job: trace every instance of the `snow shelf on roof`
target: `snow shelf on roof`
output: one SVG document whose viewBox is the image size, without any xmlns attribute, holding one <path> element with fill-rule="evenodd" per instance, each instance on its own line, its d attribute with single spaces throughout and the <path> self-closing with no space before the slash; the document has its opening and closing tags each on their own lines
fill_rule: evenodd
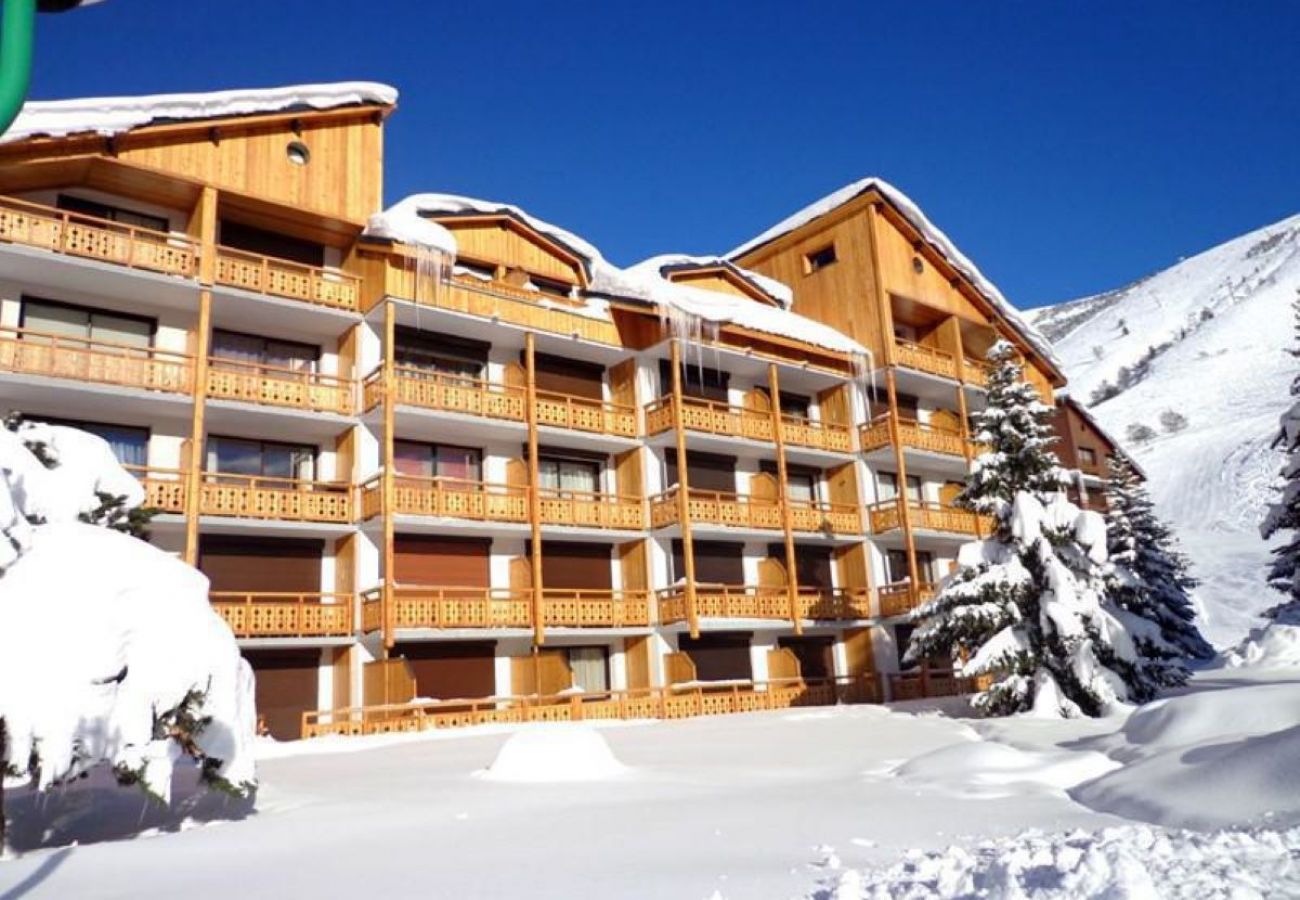
<svg viewBox="0 0 1300 900">
<path fill-rule="evenodd" d="M 881 178 L 871 176 L 856 181 L 810 204 L 753 238 L 741 244 L 725 255 L 734 260 L 831 212 L 873 188 L 880 192 L 921 234 L 944 258 L 979 290 L 1001 315 L 1008 319 L 1039 353 L 1060 370 L 1061 364 L 1050 342 L 1021 315 L 1019 311 L 983 273 L 961 252 L 947 235 L 930 221 L 915 202 L 900 190 Z"/>
<path fill-rule="evenodd" d="M 82 98 L 53 101 L 29 101 L 0 142 L 8 143 L 39 136 L 56 137 L 86 133 L 110 136 L 155 123 L 232 117 L 306 109 L 321 110 L 364 104 L 394 105 L 397 99 L 398 90 L 385 84 L 370 82 L 340 82 L 324 84 L 294 85 L 274 88 L 116 97 Z"/>
</svg>

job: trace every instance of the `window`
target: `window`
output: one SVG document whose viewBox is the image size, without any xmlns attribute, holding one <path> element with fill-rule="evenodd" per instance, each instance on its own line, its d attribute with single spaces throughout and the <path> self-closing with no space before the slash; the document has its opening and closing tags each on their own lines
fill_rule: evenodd
<svg viewBox="0 0 1300 900">
<path fill-rule="evenodd" d="M 530 274 L 529 278 L 532 285 L 541 293 L 557 297 L 568 299 L 571 297 L 571 287 L 566 283 L 543 278 L 535 275 Z"/>
<path fill-rule="evenodd" d="M 41 421 L 47 424 L 76 428 L 96 435 L 108 442 L 118 462 L 125 466 L 145 467 L 148 463 L 148 445 L 151 431 L 147 428 L 62 419 L 51 417 L 32 417 L 33 421 Z"/>
<path fill-rule="evenodd" d="M 909 579 L 908 559 L 906 551 L 900 550 L 888 550 L 887 555 L 887 574 L 890 582 L 900 582 Z M 919 582 L 930 583 L 934 581 L 934 564 L 933 555 L 926 551 L 916 551 Z"/>
<path fill-rule="evenodd" d="M 495 280 L 497 276 L 497 266 L 492 263 L 482 262 L 460 258 L 456 262 L 455 268 L 479 279 L 489 281 Z"/>
<path fill-rule="evenodd" d="M 214 329 L 212 339 L 212 354 L 217 359 L 302 372 L 314 372 L 320 353 L 319 348 L 309 344 L 280 340 L 218 329 Z"/>
<path fill-rule="evenodd" d="M 805 269 L 808 274 L 814 273 L 834 264 L 837 260 L 836 250 L 833 242 L 805 255 Z"/>
<path fill-rule="evenodd" d="M 606 648 L 598 646 L 592 647 L 568 647 L 568 662 L 573 678 L 573 685 L 588 693 L 603 693 L 609 690 L 608 663 L 608 656 Z"/>
<path fill-rule="evenodd" d="M 898 482 L 896 473 L 880 472 L 878 478 L 880 501 L 894 500 L 898 495 Z M 920 502 L 922 497 L 921 482 L 920 478 L 916 476 L 907 476 L 907 494 L 909 501 Z"/>
<path fill-rule="evenodd" d="M 147 318 L 108 312 L 37 298 L 23 298 L 22 326 L 34 332 L 99 342 L 143 348 L 151 347 L 156 322 Z"/>
<path fill-rule="evenodd" d="M 728 399 L 729 373 L 716 369 L 699 366 L 692 363 L 684 363 L 682 369 L 682 380 L 683 392 L 686 396 L 726 403 Z M 666 396 L 672 392 L 672 367 L 669 361 L 661 360 L 660 369 L 661 383 L 661 393 Z"/>
<path fill-rule="evenodd" d="M 225 246 L 261 256 L 267 256 L 319 267 L 324 264 L 324 248 L 321 244 L 236 222 L 222 220 L 220 224 L 220 243 Z"/>
<path fill-rule="evenodd" d="M 397 366 L 437 375 L 446 375 L 476 379 L 483 378 L 489 344 L 421 332 L 407 328 L 399 328 L 396 335 L 395 358 Z"/>
<path fill-rule="evenodd" d="M 562 493 L 572 492 L 586 494 L 599 493 L 600 485 L 601 466 L 593 461 L 539 456 L 539 484 L 541 488 Z"/>
<path fill-rule="evenodd" d="M 128 226 L 142 228 L 165 233 L 170 230 L 170 223 L 165 217 L 138 212 L 104 203 L 66 195 L 59 195 L 56 204 L 58 208 L 65 211 L 120 223 Z"/>
<path fill-rule="evenodd" d="M 427 478 L 434 477 L 467 482 L 481 482 L 482 455 L 479 449 L 446 445 L 437 445 L 398 440 L 394 442 L 395 459 L 397 474 Z"/>
<path fill-rule="evenodd" d="M 815 502 L 817 493 L 817 477 L 811 473 L 792 471 L 787 471 L 787 496 L 791 501 L 809 503 Z"/>
<path fill-rule="evenodd" d="M 895 338 L 913 343 L 917 341 L 919 336 L 918 329 L 914 326 L 896 322 L 893 326 L 893 331 Z"/>
<path fill-rule="evenodd" d="M 1097 463 L 1097 455 L 1095 449 L 1080 446 L 1079 451 L 1080 460 L 1083 465 L 1090 466 L 1095 466 Z"/>
<path fill-rule="evenodd" d="M 311 446 L 237 438 L 213 436 L 207 442 L 207 469 L 214 473 L 282 479 L 311 480 L 314 474 L 315 448 Z"/>
<path fill-rule="evenodd" d="M 809 419 L 811 404 L 811 398 L 807 396 L 782 392 L 779 399 L 780 410 L 784 415 L 802 419 Z"/>
</svg>

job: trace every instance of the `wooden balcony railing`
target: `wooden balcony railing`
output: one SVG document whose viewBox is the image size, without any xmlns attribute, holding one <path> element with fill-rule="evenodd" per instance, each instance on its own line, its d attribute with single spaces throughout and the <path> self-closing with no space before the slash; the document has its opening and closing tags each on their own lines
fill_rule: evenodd
<svg viewBox="0 0 1300 900">
<path fill-rule="evenodd" d="M 197 270 L 195 245 L 187 238 L 61 210 L 8 197 L 0 197 L 0 241 L 29 246 L 56 253 L 101 261 L 126 267 L 185 277 L 193 277 Z"/>
<path fill-rule="evenodd" d="M 688 498 L 688 511 L 692 525 L 706 524 L 740 528 L 780 530 L 782 526 L 781 506 L 778 502 L 730 493 L 691 489 Z M 679 488 L 675 487 L 650 499 L 650 518 L 652 529 L 681 523 L 678 496 Z"/>
<path fill-rule="evenodd" d="M 963 438 L 959 430 L 946 428 L 913 419 L 900 417 L 898 421 L 900 439 L 905 447 L 950 456 L 964 456 Z M 891 413 L 884 413 L 861 427 L 860 442 L 864 452 L 870 452 L 891 445 Z"/>
<path fill-rule="evenodd" d="M 651 622 L 651 597 L 649 591 L 621 590 L 585 590 L 558 588 L 544 588 L 541 596 L 543 624 L 549 627 L 623 627 L 648 626 Z"/>
<path fill-rule="evenodd" d="M 218 246 L 215 279 L 218 284 L 264 294 L 345 310 L 359 309 L 361 279 L 356 275 L 281 259 L 264 256 L 228 247 Z"/>
<path fill-rule="evenodd" d="M 308 738 L 330 735 L 361 735 L 432 730 L 488 724 L 625 719 L 679 719 L 700 716 L 853 703 L 879 703 L 883 697 L 879 676 L 873 675 L 820 679 L 785 679 L 745 684 L 728 682 L 711 685 L 706 683 L 602 692 L 587 692 L 539 696 L 497 696 L 471 700 L 445 700 L 303 712 L 302 736 Z"/>
<path fill-rule="evenodd" d="M 832 589 L 809 587 L 800 587 L 797 596 L 799 618 L 810 620 L 843 620 L 866 619 L 872 616 L 869 589 Z"/>
<path fill-rule="evenodd" d="M 862 516 L 859 507 L 855 504 L 843 504 L 824 501 L 791 499 L 789 503 L 793 530 L 804 532 L 818 532 L 824 534 L 863 534 Z"/>
<path fill-rule="evenodd" d="M 541 524 L 550 525 L 609 529 L 642 530 L 645 526 L 645 503 L 640 497 L 557 489 L 543 488 L 538 492 Z"/>
<path fill-rule="evenodd" d="M 934 584 L 928 582 L 915 585 L 905 580 L 880 586 L 877 590 L 881 616 L 890 617 L 905 615 L 934 597 L 936 588 Z"/>
<path fill-rule="evenodd" d="M 845 453 L 852 452 L 852 431 L 848 426 L 814 420 L 806 417 L 790 415 L 782 415 L 783 440 L 787 445 Z"/>
<path fill-rule="evenodd" d="M 994 366 L 983 360 L 968 357 L 963 360 L 963 377 L 966 382 L 982 387 L 987 387 Z"/>
<path fill-rule="evenodd" d="M 324 523 L 351 523 L 354 519 L 351 485 L 340 482 L 328 482 L 205 471 L 202 476 L 199 513 L 203 515 Z"/>
<path fill-rule="evenodd" d="M 757 586 L 714 584 L 697 584 L 696 589 L 696 612 L 701 617 L 788 620 L 792 615 L 789 594 L 784 586 Z M 660 622 L 667 625 L 688 619 L 686 592 L 683 585 L 657 591 Z"/>
<path fill-rule="evenodd" d="M 992 683 L 988 676 L 964 677 L 947 670 L 930 670 L 922 665 L 918 670 L 888 675 L 891 701 L 902 701 L 963 695 L 986 689 Z"/>
<path fill-rule="evenodd" d="M 350 415 L 355 411 L 355 385 L 351 379 L 309 371 L 303 371 L 224 358 L 215 357 L 210 360 L 207 389 L 209 397 L 273 406 Z"/>
<path fill-rule="evenodd" d="M 973 535 L 978 531 L 985 534 L 991 533 L 993 524 L 989 517 L 979 516 L 970 511 L 928 501 L 908 500 L 909 517 L 913 528 Z M 881 534 L 901 527 L 901 499 L 896 498 L 874 504 L 868 507 L 872 533 Z"/>
<path fill-rule="evenodd" d="M 451 478 L 398 475 L 395 479 L 395 508 L 392 512 L 398 514 L 512 523 L 525 523 L 529 521 L 528 487 Z M 369 518 L 381 513 L 381 476 L 376 475 L 362 485 L 362 516 Z"/>
<path fill-rule="evenodd" d="M 141 481 L 146 493 L 145 506 L 167 514 L 184 514 L 186 507 L 186 482 L 182 472 L 172 469 L 151 469 L 146 467 L 126 465 L 125 468 Z"/>
<path fill-rule="evenodd" d="M 397 404 L 467 415 L 521 422 L 526 418 L 526 392 L 524 388 L 495 383 L 485 380 L 431 371 L 414 367 L 399 366 L 395 370 L 394 396 Z M 363 401 L 366 410 L 376 407 L 383 399 L 382 369 L 375 369 L 363 382 Z"/>
<path fill-rule="evenodd" d="M 896 338 L 895 347 L 895 361 L 900 366 L 949 378 L 956 379 L 958 375 L 957 361 L 953 354 L 936 348 Z"/>
<path fill-rule="evenodd" d="M 771 413 L 738 407 L 701 398 L 683 397 L 681 407 L 681 417 L 684 428 L 690 431 L 769 442 L 775 440 Z M 652 435 L 671 429 L 674 423 L 673 398 L 667 395 L 648 405 L 645 410 L 647 434 Z"/>
<path fill-rule="evenodd" d="M 636 409 L 632 407 L 559 393 L 537 391 L 537 424 L 587 432 L 633 438 L 637 436 Z"/>
<path fill-rule="evenodd" d="M 210 598 L 213 608 L 224 618 L 237 638 L 282 637 L 345 637 L 354 634 L 354 596 L 346 593 L 212 592 Z"/>
<path fill-rule="evenodd" d="M 18 373 L 174 393 L 190 393 L 193 385 L 193 360 L 188 355 L 154 348 L 144 348 L 53 334 L 20 328 L 0 327 L 0 369 Z"/>
<path fill-rule="evenodd" d="M 398 584 L 391 591 L 392 627 L 396 629 L 499 628 L 531 628 L 533 623 L 533 603 L 531 590 L 428 586 Z M 378 630 L 382 625 L 362 615 L 368 630 Z"/>
</svg>

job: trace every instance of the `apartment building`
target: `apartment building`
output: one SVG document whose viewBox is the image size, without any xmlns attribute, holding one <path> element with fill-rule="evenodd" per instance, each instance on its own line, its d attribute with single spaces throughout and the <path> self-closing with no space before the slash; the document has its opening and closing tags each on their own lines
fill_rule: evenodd
<svg viewBox="0 0 1300 900">
<path fill-rule="evenodd" d="M 619 270 L 585 240 L 508 204 L 426 193 L 382 210 L 383 127 L 397 94 L 383 85 L 360 83 L 107 101 L 31 104 L 0 145 L 0 408 L 101 433 L 144 482 L 156 516 L 151 540 L 199 567 L 258 677 L 258 705 L 268 731 L 278 737 L 436 727 L 485 721 L 687 715 L 961 691 L 965 685 L 940 666 L 899 667 L 907 615 L 948 569 L 960 545 L 990 525 L 950 504 L 973 456 L 967 417 L 983 402 L 984 352 L 1000 337 L 1016 342 L 1045 398 L 1064 381 L 1038 337 L 911 202 L 883 182 L 863 182 L 808 209 L 725 257 L 662 256 Z"/>
<path fill-rule="evenodd" d="M 1057 441 L 1053 448 L 1065 469 L 1071 473 L 1071 483 L 1067 492 L 1071 500 L 1083 508 L 1104 511 L 1107 507 L 1105 492 L 1111 458 L 1121 456 L 1126 459 L 1140 479 L 1145 480 L 1145 472 L 1120 445 L 1100 424 L 1085 407 L 1066 392 L 1062 391 L 1056 397 L 1052 428 Z"/>
</svg>

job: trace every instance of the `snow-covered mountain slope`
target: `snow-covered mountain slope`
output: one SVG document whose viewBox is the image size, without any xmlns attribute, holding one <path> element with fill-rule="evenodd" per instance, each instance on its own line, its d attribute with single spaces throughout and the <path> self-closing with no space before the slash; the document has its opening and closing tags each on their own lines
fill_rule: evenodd
<svg viewBox="0 0 1300 900">
<path fill-rule="evenodd" d="M 1203 583 L 1197 593 L 1207 637 L 1220 646 L 1239 639 L 1263 610 L 1278 601 L 1263 579 L 1268 550 L 1256 532 L 1282 459 L 1270 446 L 1297 362 L 1285 353 L 1294 340 L 1291 305 L 1300 286 L 1300 215 L 1227 242 L 1118 290 L 1034 311 L 1033 320 L 1054 342 L 1070 380 L 1070 392 L 1131 450 L 1147 471 L 1158 508 L 1173 523 Z M 1183 430 L 1169 430 L 1160 419 L 1169 410 L 1188 420 Z M 1127 437 L 1132 426 L 1147 426 L 1157 434 L 1145 443 Z"/>
</svg>

